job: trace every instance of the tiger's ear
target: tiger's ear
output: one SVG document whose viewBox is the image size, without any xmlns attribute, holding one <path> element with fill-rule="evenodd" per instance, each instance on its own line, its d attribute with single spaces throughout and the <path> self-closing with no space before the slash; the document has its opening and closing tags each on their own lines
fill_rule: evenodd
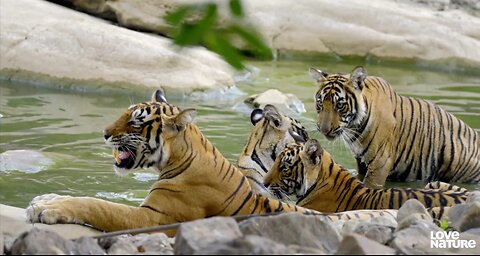
<svg viewBox="0 0 480 256">
<path fill-rule="evenodd" d="M 305 138 L 301 136 L 301 135 L 294 131 L 290 128 L 289 127 L 288 131 L 290 135 L 291 135 L 295 142 L 300 143 L 305 143 Z"/>
<path fill-rule="evenodd" d="M 185 129 L 185 128 L 188 124 L 192 123 L 197 113 L 195 109 L 186 109 L 175 115 L 171 116 L 167 116 L 162 114 L 162 118 L 164 127 L 166 130 L 163 131 L 167 132 L 179 132 Z"/>
<path fill-rule="evenodd" d="M 267 104 L 264 108 L 264 114 L 265 118 L 269 121 L 269 124 L 273 126 L 275 128 L 279 129 L 283 128 L 284 124 L 283 118 L 279 111 L 273 105 Z"/>
<path fill-rule="evenodd" d="M 151 101 L 154 102 L 167 103 L 167 102 L 163 88 L 159 88 L 161 89 L 158 89 L 153 93 Z"/>
<path fill-rule="evenodd" d="M 305 143 L 304 147 L 303 152 L 309 164 L 314 165 L 318 165 L 320 162 L 322 157 L 323 149 L 320 144 L 316 139 L 310 139 Z"/>
<path fill-rule="evenodd" d="M 251 114 L 250 118 L 253 125 L 255 125 L 264 117 L 264 113 L 262 109 L 254 109 L 251 113 Z"/>
<path fill-rule="evenodd" d="M 357 66 L 352 72 L 350 78 L 352 84 L 354 88 L 358 90 L 362 90 L 364 85 L 364 80 L 365 80 L 367 76 L 367 72 L 366 69 L 360 66 Z"/>
<path fill-rule="evenodd" d="M 328 74 L 327 73 L 315 68 L 311 67 L 309 70 L 309 73 L 312 78 L 318 83 L 324 81 L 328 76 Z"/>
</svg>

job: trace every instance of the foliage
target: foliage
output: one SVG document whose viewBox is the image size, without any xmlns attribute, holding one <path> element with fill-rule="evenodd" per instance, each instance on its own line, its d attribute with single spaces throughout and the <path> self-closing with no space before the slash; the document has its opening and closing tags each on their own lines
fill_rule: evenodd
<svg viewBox="0 0 480 256">
<path fill-rule="evenodd" d="M 448 221 L 446 219 L 442 219 L 440 224 L 440 228 L 443 230 L 447 230 L 448 226 L 449 228 L 449 224 Z"/>
<path fill-rule="evenodd" d="M 202 45 L 221 56 L 232 66 L 237 69 L 244 69 L 244 55 L 242 52 L 246 49 L 255 57 L 265 59 L 272 59 L 272 51 L 262 39 L 253 27 L 247 25 L 244 19 L 244 11 L 240 0 L 229 0 L 229 9 L 231 16 L 228 21 L 221 21 L 219 15 L 217 4 L 213 3 L 194 4 L 182 6 L 164 17 L 165 21 L 172 26 L 172 30 L 170 34 L 175 44 L 181 46 L 185 46 Z M 236 46 L 238 41 L 242 42 L 242 49 Z"/>
</svg>

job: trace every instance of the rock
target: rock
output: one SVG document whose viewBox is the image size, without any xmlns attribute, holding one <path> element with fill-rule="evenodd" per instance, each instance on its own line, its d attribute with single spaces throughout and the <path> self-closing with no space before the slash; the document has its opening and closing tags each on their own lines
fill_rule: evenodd
<svg viewBox="0 0 480 256">
<path fill-rule="evenodd" d="M 306 112 L 305 108 L 302 102 L 293 94 L 286 94 L 276 89 L 270 89 L 265 92 L 247 97 L 244 102 L 249 105 L 255 108 L 260 108 L 264 109 L 265 105 L 269 104 L 273 105 L 278 108 L 280 112 L 288 114 L 298 114 Z"/>
<path fill-rule="evenodd" d="M 412 224 L 420 220 L 433 221 L 423 204 L 421 204 L 418 200 L 414 199 L 409 199 L 404 203 L 398 211 L 397 218 L 398 225 L 396 230 L 400 230 L 404 228 L 408 227 Z"/>
<path fill-rule="evenodd" d="M 242 233 L 239 228 L 237 223 L 233 218 L 227 217 L 212 217 L 210 218 L 182 223 L 175 237 L 174 254 L 194 254 L 211 244 L 217 244 L 231 241 L 242 236 Z"/>
<path fill-rule="evenodd" d="M 338 0 L 333 3 L 328 0 L 295 0 L 271 1 L 242 0 L 246 15 L 246 19 L 256 27 L 264 37 L 267 43 L 280 55 L 287 55 L 293 52 L 303 52 L 309 55 L 313 53 L 328 53 L 338 57 L 349 56 L 361 56 L 368 60 L 372 58 L 399 58 L 408 59 L 475 68 L 480 64 L 480 31 L 480 18 L 455 9 L 459 8 L 480 16 L 480 2 L 476 0 L 411 0 L 410 2 L 394 0 L 380 0 L 362 1 Z M 168 34 L 167 26 L 159 16 L 184 3 L 196 3 L 196 0 L 164 0 L 160 1 L 124 0 L 100 1 L 97 10 L 110 14 L 122 25 L 152 31 L 163 34 Z M 77 1 L 73 1 L 77 8 L 82 8 L 84 2 L 90 5 L 90 1 Z M 219 8 L 223 17 L 228 12 L 227 8 Z M 411 2 L 429 3 L 420 5 Z M 217 3 L 226 1 L 216 0 Z"/>
<path fill-rule="evenodd" d="M 75 244 L 71 241 L 65 239 L 56 233 L 52 231 L 46 230 L 42 230 L 37 228 L 33 228 L 33 229 L 20 235 L 15 241 L 11 249 L 11 253 L 14 255 L 35 254 L 48 254 L 55 255 L 66 254 L 71 255 L 76 254 L 76 248 Z"/>
<path fill-rule="evenodd" d="M 113 243 L 107 251 L 109 255 L 127 255 L 136 254 L 139 252 L 137 248 L 133 243 L 132 239 L 124 237 L 120 237 L 115 243 Z"/>
<path fill-rule="evenodd" d="M 84 237 L 86 236 L 78 238 L 74 241 L 75 243 L 76 249 L 76 254 L 81 255 L 102 255 L 106 253 L 103 250 L 99 245 L 96 240 L 90 237 Z"/>
<path fill-rule="evenodd" d="M 152 234 L 139 234 L 132 237 L 135 245 L 139 252 L 146 253 L 154 253 L 164 255 L 173 255 L 174 251 L 172 246 L 173 242 L 171 237 L 170 239 L 166 234 L 162 233 L 156 233 Z"/>
<path fill-rule="evenodd" d="M 392 238 L 395 227 L 388 226 L 377 224 L 363 222 L 357 225 L 354 231 L 355 233 L 360 234 L 372 240 L 384 245 L 388 243 Z"/>
<path fill-rule="evenodd" d="M 393 255 L 395 254 L 395 250 L 382 244 L 378 243 L 363 236 L 356 234 L 350 234 L 345 236 L 339 246 L 337 252 L 336 250 L 336 255 L 370 255 L 374 254 Z"/>
<path fill-rule="evenodd" d="M 430 231 L 440 231 L 442 230 L 432 223 L 424 220 L 419 220 L 414 222 L 402 229 L 397 229 L 398 231 L 394 233 L 394 237 L 392 241 L 389 245 L 393 248 L 402 254 L 428 254 L 430 251 Z"/>
<path fill-rule="evenodd" d="M 4 253 L 4 246 L 5 248 L 4 243 L 4 237 L 2 232 L 0 232 L 0 255 L 3 255 Z"/>
<path fill-rule="evenodd" d="M 0 154 L 0 173 L 2 172 L 9 173 L 13 171 L 17 171 L 27 173 L 37 173 L 45 169 L 53 163 L 53 161 L 40 152 L 31 150 L 10 150 L 4 152 Z"/>
<path fill-rule="evenodd" d="M 469 229 L 464 232 L 465 233 L 466 233 L 478 236 L 480 237 L 480 228 L 471 228 L 473 229 Z"/>
<path fill-rule="evenodd" d="M 323 216 L 314 216 L 301 214 L 296 212 L 286 213 L 273 216 L 251 218 L 240 222 L 240 228 L 244 235 L 255 235 L 264 237 L 285 245 L 294 245 L 319 249 L 327 253 L 333 253 L 337 248 L 340 241 L 340 236 L 335 226 L 330 220 Z"/>
<path fill-rule="evenodd" d="M 480 191 L 470 191 L 468 194 L 467 200 L 466 200 L 465 204 L 467 204 L 475 202 L 480 202 Z"/>
<path fill-rule="evenodd" d="M 457 230 L 462 232 L 471 229 L 476 228 L 480 228 L 480 202 L 477 201 L 463 204 L 459 204 L 452 207 L 449 212 L 449 218 L 451 222 L 451 226 Z"/>
<path fill-rule="evenodd" d="M 204 255 L 262 255 L 285 254 L 296 254 L 297 251 L 284 245 L 273 241 L 267 238 L 253 235 L 248 235 L 244 237 L 239 237 L 235 239 L 221 243 L 213 243 L 209 246 L 203 248 L 195 252 L 195 254 Z"/>
<path fill-rule="evenodd" d="M 103 88 L 133 89 L 137 87 L 149 90 L 161 86 L 187 92 L 195 89 L 224 88 L 234 86 L 233 71 L 230 66 L 217 55 L 208 51 L 201 47 L 187 48 L 180 50 L 172 45 L 171 40 L 158 36 L 121 28 L 110 23 L 47 1 L 37 1 L 20 0 L 2 2 L 0 21 L 0 48 L 1 64 L 0 75 L 3 79 L 18 80 L 39 84 L 47 84 L 51 86 L 80 88 L 84 90 L 96 90 Z M 48 13 L 48 19 L 44 14 Z"/>
<path fill-rule="evenodd" d="M 340 221 L 336 221 L 334 225 L 335 225 L 341 236 L 344 236 L 348 234 L 353 233 L 355 229 L 361 222 L 356 220 L 345 221 L 341 220 Z"/>
</svg>

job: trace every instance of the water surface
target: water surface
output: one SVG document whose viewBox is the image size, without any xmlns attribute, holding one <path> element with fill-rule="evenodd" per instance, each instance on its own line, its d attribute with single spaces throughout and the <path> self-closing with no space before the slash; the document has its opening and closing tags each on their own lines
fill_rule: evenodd
<svg viewBox="0 0 480 256">
<path fill-rule="evenodd" d="M 9 150 L 33 150 L 44 154 L 53 161 L 37 173 L 12 171 L 0 173 L 0 203 L 21 207 L 25 207 L 34 196 L 46 193 L 54 193 L 77 196 L 95 196 L 136 206 L 143 199 L 156 176 L 152 171 L 137 172 L 124 178 L 116 176 L 112 167 L 111 149 L 104 144 L 101 130 L 111 123 L 131 104 L 148 100 L 153 91 L 140 91 L 133 89 L 129 91 L 85 93 L 57 89 L 46 86 L 30 86 L 23 84 L 0 81 L 0 112 L 3 116 L 0 120 L 0 153 Z M 315 115 L 313 96 L 317 89 L 308 74 L 308 68 L 312 66 L 319 68 L 329 73 L 350 72 L 358 63 L 336 63 L 324 61 L 299 61 L 286 60 L 270 62 L 250 62 L 254 71 L 250 79 L 238 83 L 237 89 L 244 94 L 235 90 L 224 95 L 212 94 L 197 94 L 185 97 L 179 94 L 167 95 L 168 101 L 183 108 L 192 107 L 198 110 L 196 122 L 201 129 L 226 157 L 234 163 L 243 147 L 251 127 L 250 116 L 251 109 L 241 103 L 247 95 L 258 93 L 274 87 L 285 93 L 295 94 L 304 104 L 307 111 L 298 117 L 308 129 L 312 137 L 319 139 L 323 146 L 332 153 L 336 160 L 349 168 L 355 168 L 355 163 L 349 151 L 344 147 L 343 142 L 328 142 L 315 129 Z M 463 120 L 478 131 L 480 127 L 480 76 L 469 75 L 449 72 L 430 71 L 416 67 L 394 66 L 390 67 L 378 65 L 365 65 L 370 74 L 384 77 L 400 94 L 424 98 L 433 101 Z M 421 182 L 387 184 L 416 187 L 424 186 Z M 478 185 L 466 185 L 466 187 L 480 189 Z"/>
</svg>

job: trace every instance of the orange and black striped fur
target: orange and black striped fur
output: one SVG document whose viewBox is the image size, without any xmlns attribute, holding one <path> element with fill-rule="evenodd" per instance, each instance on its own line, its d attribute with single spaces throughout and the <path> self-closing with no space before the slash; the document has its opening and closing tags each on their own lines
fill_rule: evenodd
<svg viewBox="0 0 480 256">
<path fill-rule="evenodd" d="M 400 96 L 383 78 L 372 76 L 367 76 L 367 71 L 362 67 L 356 67 L 350 75 L 342 74 L 329 75 L 319 70 L 311 68 L 310 73 L 319 86 L 315 96 L 316 108 L 318 115 L 317 128 L 326 138 L 332 140 L 341 137 L 356 157 L 360 174 L 366 174 L 364 181 L 367 186 L 375 188 L 383 186 L 387 178 L 396 181 L 408 181 L 415 180 L 476 183 L 480 182 L 480 137 L 478 133 L 461 120 L 434 104 L 425 100 Z"/>
<path fill-rule="evenodd" d="M 324 212 L 337 212 L 364 209 L 399 209 L 407 199 L 417 199 L 428 208 L 451 206 L 465 202 L 468 192 L 455 186 L 452 190 L 442 190 L 449 188 L 449 184 L 438 183 L 426 185 L 436 189 L 422 189 L 400 188 L 376 189 L 368 188 L 359 180 L 352 175 L 348 170 L 337 164 L 329 153 L 321 147 L 317 140 L 312 139 L 303 144 L 295 142 L 287 146 L 277 159 L 273 167 L 265 177 L 265 184 L 274 194 L 298 198 L 297 205 Z"/>
<path fill-rule="evenodd" d="M 246 176 L 252 187 L 256 192 L 264 196 L 270 197 L 272 196 L 269 192 L 263 185 L 263 179 L 265 175 L 272 166 L 276 158 L 285 147 L 285 146 L 294 141 L 288 130 L 305 140 L 309 138 L 306 130 L 299 121 L 283 114 L 273 105 L 268 104 L 262 109 L 254 109 L 251 113 L 251 120 L 253 127 L 250 132 L 249 137 L 243 150 L 238 159 L 237 166 L 240 171 Z"/>
<path fill-rule="evenodd" d="M 159 179 L 154 183 L 146 197 L 139 207 L 134 207 L 89 197 L 72 197 L 53 195 L 45 195 L 34 198 L 27 210 L 28 219 L 32 222 L 55 223 L 75 223 L 88 224 L 98 229 L 108 231 L 136 228 L 183 222 L 213 216 L 230 216 L 298 211 L 307 214 L 325 215 L 332 220 L 355 218 L 369 218 L 381 215 L 396 216 L 396 211 L 366 211 L 350 213 L 324 214 L 318 212 L 264 197 L 255 193 L 244 175 L 223 156 L 192 122 L 196 112 L 192 109 L 181 110 L 167 103 L 161 92 L 157 91 L 154 95 L 152 102 L 141 103 L 132 106 L 120 116 L 118 120 L 104 130 L 105 142 L 112 147 L 116 161 L 115 166 L 118 173 L 127 173 L 136 168 L 152 168 L 159 172 Z"/>
</svg>

